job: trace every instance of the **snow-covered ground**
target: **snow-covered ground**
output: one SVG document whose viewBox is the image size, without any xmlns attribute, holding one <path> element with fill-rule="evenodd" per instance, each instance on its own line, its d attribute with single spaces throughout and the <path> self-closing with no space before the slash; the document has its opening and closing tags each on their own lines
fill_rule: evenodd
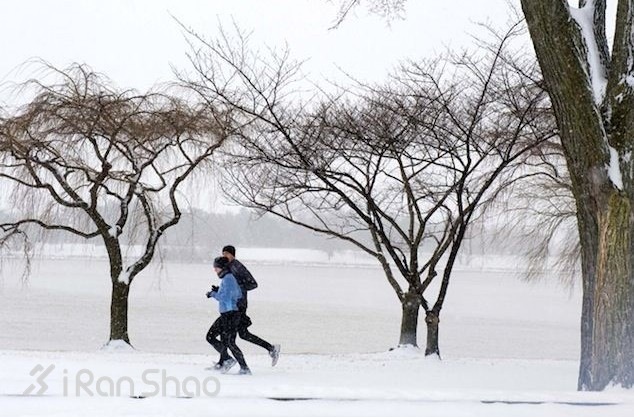
<svg viewBox="0 0 634 417">
<path fill-rule="evenodd" d="M 104 416 L 122 415 L 145 416 L 177 415 L 190 416 L 336 416 L 547 416 L 631 416 L 634 409 L 634 397 L 620 392 L 596 393 L 574 393 L 575 361 L 525 360 L 448 359 L 441 362 L 425 359 L 417 352 L 327 355 L 286 354 L 276 368 L 270 368 L 269 359 L 262 355 L 252 355 L 248 358 L 254 371 L 254 376 L 222 375 L 203 369 L 210 362 L 207 355 L 193 355 L 130 353 L 23 352 L 13 351 L 0 354 L 3 365 L 0 378 L 0 415 L 15 416 L 51 415 Z M 154 386 L 145 384 L 142 378 L 143 372 L 149 369 L 157 369 L 146 378 L 162 385 L 162 372 L 181 381 L 188 377 L 201 381 L 211 376 L 218 379 L 206 381 L 208 390 L 213 395 L 219 386 L 218 396 L 195 396 L 191 398 L 176 398 L 176 383 L 172 381 L 157 390 L 168 395 L 138 399 L 130 398 L 129 384 L 122 384 L 119 397 L 97 396 L 97 382 L 90 383 L 77 396 L 75 378 L 82 369 L 81 380 L 88 381 L 86 372 L 91 371 L 95 381 L 106 377 L 115 381 L 124 376 L 134 379 L 134 396 L 154 390 Z M 49 388 L 43 397 L 5 396 L 22 393 L 35 380 L 28 375 L 35 364 L 57 366 L 45 380 Z M 101 381 L 98 388 L 107 393 L 110 387 Z M 188 387 L 193 394 L 196 384 L 190 381 Z"/>
<path fill-rule="evenodd" d="M 99 352 L 108 332 L 109 284 L 106 264 L 100 260 L 71 261 L 61 259 L 37 262 L 27 285 L 21 283 L 15 266 L 3 262 L 0 300 L 0 416 L 124 415 L 129 416 L 183 415 L 192 416 L 318 415 L 527 416 L 631 416 L 634 411 L 634 392 L 615 389 L 600 393 L 576 393 L 580 294 L 552 282 L 525 283 L 510 272 L 463 268 L 455 274 L 441 318 L 441 361 L 425 359 L 421 352 L 402 349 L 387 351 L 398 342 L 399 304 L 378 268 L 363 266 L 250 265 L 261 286 L 250 294 L 250 310 L 254 323 L 251 331 L 284 347 L 279 365 L 271 369 L 268 356 L 258 348 L 241 343 L 254 376 L 221 375 L 205 369 L 216 359 L 203 337 L 214 316 L 216 305 L 203 295 L 213 280 L 210 264 L 168 264 L 139 276 L 131 288 L 130 335 L 137 352 Z M 160 381 L 162 372 L 192 386 L 208 378 L 219 391 L 214 397 L 175 398 L 173 380 L 165 397 L 131 398 L 124 382 L 119 396 L 89 396 L 85 390 L 76 395 L 74 382 L 78 374 L 101 382 L 129 377 L 133 382 L 135 396 L 149 389 L 142 376 L 147 370 L 153 381 Z M 45 396 L 21 396 L 45 369 L 50 369 Z M 425 330 L 421 320 L 419 341 L 423 343 Z M 43 368 L 29 375 L 38 363 Z"/>
</svg>

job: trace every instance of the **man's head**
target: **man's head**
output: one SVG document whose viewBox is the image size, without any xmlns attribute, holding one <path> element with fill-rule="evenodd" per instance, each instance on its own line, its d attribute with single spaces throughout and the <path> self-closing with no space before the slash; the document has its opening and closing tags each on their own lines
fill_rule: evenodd
<svg viewBox="0 0 634 417">
<path fill-rule="evenodd" d="M 230 260 L 231 262 L 235 257 L 236 250 L 235 247 L 231 245 L 226 245 L 228 246 L 224 246 L 222 250 L 222 255 Z"/>
<path fill-rule="evenodd" d="M 229 259 L 227 257 L 221 256 L 223 257 L 218 257 L 214 259 L 213 266 L 216 273 L 219 274 L 226 268 L 229 263 Z"/>
</svg>

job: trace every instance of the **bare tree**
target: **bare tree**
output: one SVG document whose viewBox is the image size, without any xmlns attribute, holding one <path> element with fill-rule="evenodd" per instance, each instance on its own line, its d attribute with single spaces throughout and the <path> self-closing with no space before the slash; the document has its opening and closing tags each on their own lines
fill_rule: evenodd
<svg viewBox="0 0 634 417">
<path fill-rule="evenodd" d="M 361 5 L 365 5 L 368 10 L 385 18 L 389 22 L 395 18 L 403 17 L 405 6 L 407 0 L 339 0 L 335 2 L 338 3 L 339 9 L 336 18 L 331 27 L 331 29 L 336 29 L 345 21 L 349 14 L 353 12 L 354 9 Z"/>
<path fill-rule="evenodd" d="M 634 121 L 634 69 L 632 62 L 634 43 L 632 36 L 634 3 L 630 0 L 618 0 L 613 46 L 609 47 L 606 32 L 606 0 L 579 0 L 577 8 L 568 0 L 521 0 L 521 4 L 552 103 L 562 142 L 576 207 L 577 228 L 580 242 L 583 297 L 581 324 L 581 353 L 578 384 L 579 390 L 601 390 L 611 384 L 634 387 L 634 314 L 633 243 L 634 217 L 630 214 L 634 196 L 632 160 Z M 338 18 L 339 23 L 352 8 L 360 4 L 361 0 L 345 0 Z M 401 0 L 393 0 L 391 4 L 401 6 Z"/>
<path fill-rule="evenodd" d="M 503 242 L 517 254 L 523 255 L 528 261 L 524 277 L 529 280 L 536 280 L 555 272 L 562 283 L 572 288 L 580 279 L 580 244 L 576 221 L 576 208 L 569 174 L 567 170 L 562 146 L 558 140 L 544 143 L 540 148 L 540 154 L 526 163 L 522 170 L 512 181 L 495 204 L 496 208 L 491 211 L 496 216 L 499 229 L 496 238 L 498 242 Z"/>
<path fill-rule="evenodd" d="M 106 78 L 81 65 L 74 65 L 65 71 L 47 67 L 58 81 L 45 84 L 34 79 L 22 84 L 22 92 L 33 94 L 33 99 L 26 105 L 5 117 L 0 121 L 0 181 L 11 190 L 15 219 L 0 225 L 5 236 L 28 235 L 34 228 L 67 232 L 85 239 L 102 239 L 108 255 L 112 287 L 110 333 L 109 339 L 130 342 L 128 331 L 128 297 L 132 281 L 153 259 L 161 238 L 168 229 L 178 223 L 181 217 L 179 189 L 201 164 L 205 163 L 227 136 L 223 115 L 208 108 L 196 108 L 173 96 L 156 93 L 139 94 L 133 91 L 119 91 Z M 126 241 L 141 244 L 144 248 L 139 256 L 126 256 L 122 246 Z"/>
<path fill-rule="evenodd" d="M 226 149 L 225 191 L 240 204 L 273 214 L 308 229 L 349 242 L 378 260 L 403 309 L 399 344 L 416 345 L 419 308 L 425 309 L 428 332 L 426 354 L 439 354 L 438 331 L 440 312 L 445 301 L 454 265 L 467 229 L 487 201 L 494 198 L 504 172 L 511 172 L 540 143 L 556 135 L 552 125 L 544 124 L 542 108 L 546 96 L 525 74 L 531 73 L 531 67 L 520 73 L 506 63 L 515 58 L 504 49 L 516 34 L 516 26 L 478 54 L 454 56 L 423 64 L 405 65 L 387 84 L 376 86 L 362 86 L 311 102 L 299 102 L 291 89 L 299 67 L 284 55 L 265 60 L 259 54 L 250 52 L 244 36 L 208 41 L 191 31 L 193 75 L 182 78 L 209 103 L 219 103 L 242 114 L 241 140 Z M 440 280 L 433 304 L 427 293 L 437 276 Z"/>
</svg>

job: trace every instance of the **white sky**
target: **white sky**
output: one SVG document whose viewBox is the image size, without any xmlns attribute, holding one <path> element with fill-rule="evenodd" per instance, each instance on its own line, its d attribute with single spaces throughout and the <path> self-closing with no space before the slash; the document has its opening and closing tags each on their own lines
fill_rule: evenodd
<svg viewBox="0 0 634 417">
<path fill-rule="evenodd" d="M 21 65 L 29 59 L 41 58 L 58 67 L 65 67 L 74 62 L 89 64 L 93 69 L 106 74 L 121 87 L 144 90 L 156 83 L 173 79 L 171 65 L 181 68 L 187 68 L 186 46 L 180 26 L 171 18 L 170 13 L 205 36 L 213 36 L 220 22 L 230 26 L 233 20 L 242 28 L 253 32 L 252 38 L 273 47 L 288 44 L 295 59 L 307 60 L 304 69 L 314 82 L 324 78 L 340 80 L 344 77 L 338 67 L 358 78 L 378 81 L 402 59 L 429 57 L 450 47 L 466 47 L 473 43 L 472 34 L 483 33 L 475 23 L 491 22 L 495 26 L 504 28 L 511 14 L 511 4 L 519 8 L 519 0 L 407 0 L 404 20 L 394 20 L 389 27 L 381 17 L 369 14 L 364 7 L 358 8 L 337 30 L 328 30 L 336 18 L 339 0 L 35 0 L 13 0 L 3 2 L 0 12 L 0 82 L 22 81 L 33 74 Z M 5 89 L 0 88 L 0 103 L 12 102 L 16 98 L 7 96 Z M 612 10 L 616 0 L 609 0 Z M 206 206 L 218 204 L 206 202 Z"/>
<path fill-rule="evenodd" d="M 378 80 L 401 59 L 428 56 L 448 46 L 466 45 L 470 42 L 468 34 L 478 32 L 475 22 L 491 21 L 503 26 L 509 14 L 507 0 L 408 0 L 405 20 L 395 20 L 390 27 L 378 16 L 368 14 L 365 8 L 358 8 L 338 30 L 328 30 L 336 17 L 338 0 L 148 0 L 119 0 L 97 1 L 67 0 L 18 0 L 4 3 L 0 16 L 0 35 L 2 55 L 0 62 L 0 80 L 17 81 L 26 77 L 16 69 L 26 60 L 36 57 L 42 58 L 62 68 L 73 62 L 87 63 L 96 70 L 107 74 L 122 87 L 147 88 L 156 82 L 171 79 L 170 63 L 180 67 L 186 66 L 185 52 L 187 48 L 180 29 L 168 13 L 205 35 L 213 36 L 219 21 L 229 25 L 232 18 L 244 29 L 253 30 L 253 37 L 277 47 L 287 41 L 295 58 L 309 59 L 305 67 L 313 79 L 338 77 L 336 64 L 357 77 Z"/>
<path fill-rule="evenodd" d="M 385 20 L 369 13 L 365 7 L 357 8 L 337 30 L 329 30 L 337 15 L 339 0 L 80 0 L 15 0 L 3 2 L 0 14 L 0 83 L 21 81 L 34 75 L 33 68 L 21 65 L 28 60 L 39 57 L 58 67 L 65 67 L 73 62 L 86 63 L 95 70 L 106 74 L 121 87 L 144 90 L 156 83 L 173 79 L 171 65 L 187 68 L 186 45 L 181 29 L 169 13 L 205 36 L 213 36 L 220 22 L 227 26 L 232 24 L 232 19 L 242 28 L 253 32 L 252 39 L 274 47 L 288 43 L 294 58 L 307 61 L 303 69 L 314 82 L 324 78 L 343 79 L 338 66 L 357 78 L 379 81 L 399 60 L 433 55 L 449 46 L 465 45 L 471 42 L 468 33 L 478 32 L 475 22 L 491 21 L 503 26 L 509 14 L 507 0 L 408 0 L 404 20 L 394 20 L 389 27 Z M 220 209 L 224 206 L 216 197 L 218 192 L 203 186 L 207 191 L 192 201 L 195 206 Z M 13 103 L 21 99 L 7 94 L 9 90 L 0 88 L 0 102 Z M 0 200 L 0 207 L 7 203 Z"/>
</svg>

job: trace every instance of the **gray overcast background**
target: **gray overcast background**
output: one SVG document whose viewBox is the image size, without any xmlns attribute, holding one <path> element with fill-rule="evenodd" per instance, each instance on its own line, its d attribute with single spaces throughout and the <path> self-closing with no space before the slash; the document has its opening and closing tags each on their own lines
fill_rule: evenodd
<svg viewBox="0 0 634 417">
<path fill-rule="evenodd" d="M 108 75 L 122 87 L 133 87 L 143 90 L 157 82 L 169 80 L 171 76 L 170 63 L 180 67 L 186 66 L 186 47 L 181 30 L 169 14 L 208 37 L 216 33 L 218 21 L 230 26 L 232 19 L 242 28 L 253 31 L 253 39 L 277 47 L 287 41 L 295 58 L 308 60 L 305 68 L 312 79 L 340 77 L 337 65 L 359 78 L 378 80 L 401 59 L 428 56 L 449 46 L 460 46 L 470 43 L 468 33 L 478 32 L 475 22 L 491 21 L 500 26 L 507 20 L 510 8 L 506 0 L 409 0 L 403 20 L 395 20 L 389 26 L 381 17 L 369 14 L 365 7 L 360 7 L 336 30 L 328 30 L 337 15 L 339 0 L 176 0 L 117 0 L 99 1 L 77 0 L 16 0 L 0 2 L 0 37 L 2 56 L 0 63 L 0 80 L 17 81 L 25 77 L 17 69 L 20 64 L 34 57 L 42 58 L 61 68 L 73 62 L 87 63 L 93 68 Z"/>
<path fill-rule="evenodd" d="M 519 0 L 408 0 L 403 18 L 392 21 L 389 26 L 382 17 L 369 13 L 363 6 L 356 9 L 337 30 L 329 30 L 337 16 L 339 0 L 106 0 L 0 0 L 0 84 L 22 80 L 34 75 L 23 63 L 34 58 L 41 58 L 58 67 L 67 67 L 71 62 L 87 63 L 95 70 L 106 74 L 121 87 L 145 90 L 157 83 L 173 79 L 171 67 L 187 68 L 187 46 L 181 29 L 171 15 L 205 36 L 213 37 L 220 23 L 229 27 L 234 20 L 239 27 L 252 32 L 252 41 L 275 47 L 288 43 L 294 58 L 307 61 L 303 69 L 314 82 L 325 78 L 341 81 L 344 77 L 339 68 L 362 80 L 378 81 L 402 59 L 429 57 L 450 47 L 458 48 L 473 45 L 472 34 L 483 34 L 477 23 L 489 22 L 502 29 L 512 14 L 512 6 L 519 7 Z M 198 185 L 206 191 L 192 204 L 208 208 L 223 208 L 212 185 Z M 14 104 L 15 97 L 7 94 L 8 89 L 0 87 L 0 103 Z M 613 12 L 616 0 L 608 0 L 608 7 Z M 8 203 L 0 197 L 0 208 Z"/>
<path fill-rule="evenodd" d="M 287 43 L 294 59 L 305 60 L 304 71 L 312 81 L 344 79 L 341 69 L 360 79 L 379 81 L 401 59 L 429 56 L 442 51 L 448 46 L 461 46 L 471 42 L 469 33 L 479 32 L 474 22 L 492 21 L 502 26 L 507 19 L 510 8 L 506 0 L 409 0 L 402 20 L 394 20 L 388 25 L 385 19 L 367 12 L 365 7 L 358 7 L 337 30 L 329 30 L 337 16 L 340 0 L 106 0 L 0 0 L 0 84 L 9 85 L 37 75 L 32 66 L 23 65 L 26 61 L 41 58 L 58 67 L 65 67 L 73 62 L 86 63 L 95 70 L 107 74 L 119 87 L 146 90 L 155 84 L 173 79 L 171 66 L 187 68 L 187 47 L 182 30 L 171 15 L 205 36 L 215 36 L 219 23 L 229 27 L 234 20 L 240 28 L 252 32 L 253 45 L 279 47 Z M 212 184 L 198 184 L 192 199 L 193 206 L 216 210 L 227 209 Z M 0 88 L 0 103 L 15 104 L 25 98 L 9 94 L 12 88 Z M 0 196 L 0 208 L 12 204 Z"/>
</svg>

